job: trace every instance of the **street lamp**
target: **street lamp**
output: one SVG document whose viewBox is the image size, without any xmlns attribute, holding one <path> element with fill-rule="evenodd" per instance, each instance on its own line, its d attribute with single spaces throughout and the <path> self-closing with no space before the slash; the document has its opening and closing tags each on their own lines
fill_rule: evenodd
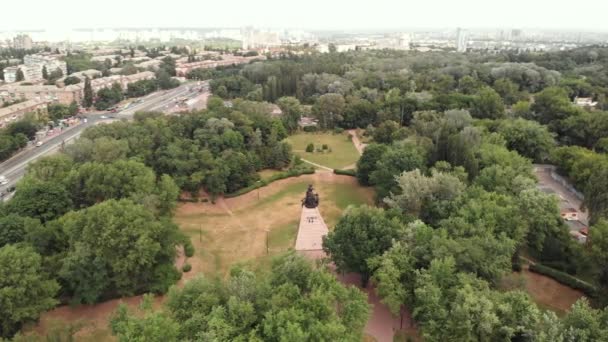
<svg viewBox="0 0 608 342">
<path fill-rule="evenodd" d="M 261 180 L 256 181 L 256 184 L 258 184 L 257 188 L 257 192 L 258 202 L 260 199 L 260 194 Z"/>
<path fill-rule="evenodd" d="M 268 235 L 270 230 L 267 228 L 265 229 L 264 230 L 266 234 L 265 238 L 266 244 L 265 242 L 266 246 L 266 252 L 267 256 L 269 254 L 269 250 Z"/>
</svg>

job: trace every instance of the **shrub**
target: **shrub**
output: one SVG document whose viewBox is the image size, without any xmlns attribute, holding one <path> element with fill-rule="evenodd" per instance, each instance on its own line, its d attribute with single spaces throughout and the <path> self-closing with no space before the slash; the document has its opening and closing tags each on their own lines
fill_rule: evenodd
<svg viewBox="0 0 608 342">
<path fill-rule="evenodd" d="M 315 132 L 317 131 L 317 127 L 315 126 L 307 126 L 303 128 L 303 131 L 306 132 Z"/>
<path fill-rule="evenodd" d="M 313 143 L 309 143 L 306 148 L 306 152 L 310 153 L 314 152 L 314 145 Z"/>
<path fill-rule="evenodd" d="M 352 169 L 345 170 L 339 169 L 335 169 L 332 171 L 336 174 L 340 175 L 344 175 L 356 177 L 356 170 Z"/>
<path fill-rule="evenodd" d="M 536 264 L 532 264 L 528 267 L 530 271 L 545 275 L 552 278 L 557 281 L 572 288 L 577 289 L 582 291 L 590 297 L 594 297 L 597 290 L 595 286 L 572 276 L 568 274 L 543 265 L 538 263 Z"/>
<path fill-rule="evenodd" d="M 185 263 L 182 268 L 182 271 L 187 273 L 188 272 L 190 271 L 192 267 L 191 266 L 189 263 Z"/>
<path fill-rule="evenodd" d="M 276 173 L 266 180 L 262 180 L 251 185 L 247 187 L 241 189 L 235 192 L 223 195 L 226 198 L 230 198 L 239 196 L 247 193 L 256 189 L 267 185 L 277 180 L 283 179 L 291 177 L 295 177 L 306 174 L 313 174 L 315 171 L 314 167 L 302 163 L 302 164 L 294 166 L 294 167 L 287 171 Z"/>
<path fill-rule="evenodd" d="M 340 127 L 335 127 L 333 131 L 334 131 L 334 133 L 338 134 L 342 134 L 344 131 L 344 129 Z"/>
<path fill-rule="evenodd" d="M 195 250 L 191 242 L 188 240 L 184 245 L 184 252 L 186 256 L 187 257 L 191 257 L 194 255 L 195 251 Z"/>
<path fill-rule="evenodd" d="M 328 150 L 328 145 L 327 144 L 323 144 L 322 147 L 323 150 Z"/>
</svg>

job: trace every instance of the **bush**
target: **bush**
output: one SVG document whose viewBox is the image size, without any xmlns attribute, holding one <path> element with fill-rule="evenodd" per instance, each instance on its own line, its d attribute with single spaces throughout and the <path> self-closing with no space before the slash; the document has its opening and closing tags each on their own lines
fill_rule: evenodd
<svg viewBox="0 0 608 342">
<path fill-rule="evenodd" d="M 186 202 L 195 203 L 199 202 L 199 199 L 197 198 L 178 198 L 178 201 L 181 202 Z"/>
<path fill-rule="evenodd" d="M 185 263 L 182 268 L 182 271 L 186 273 L 192 270 L 190 269 L 192 268 L 190 264 L 189 263 Z"/>
<path fill-rule="evenodd" d="M 352 169 L 345 170 L 339 169 L 335 169 L 333 170 L 334 174 L 351 176 L 356 177 L 356 170 Z"/>
<path fill-rule="evenodd" d="M 572 288 L 580 290 L 590 297 L 594 297 L 597 290 L 595 286 L 574 277 L 568 274 L 543 265 L 538 263 L 536 264 L 532 264 L 528 267 L 530 271 L 545 275 L 552 278 L 557 281 L 563 284 Z"/>
<path fill-rule="evenodd" d="M 344 131 L 344 129 L 340 127 L 335 127 L 333 131 L 334 131 L 334 133 L 338 134 L 342 134 Z"/>
<path fill-rule="evenodd" d="M 184 243 L 184 252 L 186 256 L 187 257 L 191 257 L 194 255 L 195 251 L 195 250 L 191 242 L 189 240 Z"/>
<path fill-rule="evenodd" d="M 323 150 L 328 150 L 328 145 L 327 144 L 323 144 L 322 147 Z"/>
<path fill-rule="evenodd" d="M 314 152 L 314 145 L 313 143 L 309 143 L 306 148 L 306 152 L 310 153 Z"/>
<path fill-rule="evenodd" d="M 277 173 L 272 176 L 266 180 L 262 180 L 253 184 L 249 186 L 232 193 L 223 195 L 226 198 L 230 198 L 239 196 L 247 193 L 256 189 L 267 185 L 277 180 L 283 179 L 291 177 L 295 177 L 306 174 L 313 174 L 315 171 L 314 167 L 302 164 L 287 171 Z"/>
<path fill-rule="evenodd" d="M 303 127 L 303 131 L 306 132 L 315 132 L 317 131 L 317 127 L 315 126 L 305 126 L 307 127 Z"/>
</svg>

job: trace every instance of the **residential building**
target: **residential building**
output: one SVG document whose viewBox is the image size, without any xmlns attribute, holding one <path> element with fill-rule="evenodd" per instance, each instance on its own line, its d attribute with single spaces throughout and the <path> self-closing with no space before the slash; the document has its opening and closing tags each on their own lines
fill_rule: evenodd
<svg viewBox="0 0 608 342">
<path fill-rule="evenodd" d="M 575 97 L 574 102 L 574 104 L 580 107 L 595 108 L 598 103 L 597 101 L 593 101 L 593 98 L 589 97 Z"/>
<path fill-rule="evenodd" d="M 12 83 L 16 82 L 17 78 L 17 73 L 20 67 L 16 66 L 10 66 L 3 69 L 4 77 L 4 81 L 7 83 Z"/>
<path fill-rule="evenodd" d="M 456 40 L 456 48 L 457 52 L 466 52 L 467 50 L 467 42 L 468 44 L 467 38 L 467 34 L 466 30 L 459 28 L 457 29 Z"/>
<path fill-rule="evenodd" d="M 82 94 L 82 89 L 77 85 L 71 85 L 67 87 L 61 88 L 54 85 L 30 86 L 13 85 L 8 85 L 0 86 L 0 103 L 11 102 L 19 100 L 32 100 L 54 102 L 58 102 L 64 104 L 69 104 L 73 101 L 81 102 Z"/>
<path fill-rule="evenodd" d="M 0 108 L 0 127 L 4 127 L 10 123 L 18 120 L 22 118 L 25 114 L 29 113 L 33 113 L 38 116 L 46 113 L 48 101 L 34 100 L 29 100 L 24 102 L 18 103 L 4 108 Z"/>
<path fill-rule="evenodd" d="M 43 79 L 43 68 L 45 68 L 49 74 L 57 69 L 61 70 L 63 75 L 67 75 L 67 64 L 53 56 L 37 54 L 35 55 L 26 55 L 24 58 L 24 64 L 8 67 L 4 69 L 6 83 L 11 83 L 16 82 L 16 77 L 17 69 L 20 69 L 24 75 L 24 81 L 33 82 Z M 7 73 L 9 77 L 6 77 Z"/>
<path fill-rule="evenodd" d="M 0 103 L 11 102 L 18 100 L 36 100 L 41 101 L 56 102 L 64 104 L 69 104 L 74 101 L 80 103 L 84 95 L 84 82 L 64 87 L 58 87 L 54 85 L 31 86 L 11 85 L 5 85 L 0 87 Z M 101 89 L 110 87 L 115 83 L 120 84 L 123 90 L 126 91 L 128 84 L 147 79 L 155 79 L 155 73 L 147 71 L 139 73 L 125 76 L 121 75 L 115 75 L 91 80 L 92 91 L 96 92 Z"/>
<path fill-rule="evenodd" d="M 267 58 L 264 56 L 252 56 L 248 57 L 228 55 L 223 55 L 223 60 L 208 60 L 196 62 L 176 64 L 176 76 L 185 76 L 192 70 L 201 68 L 204 69 L 208 69 L 215 68 L 219 66 L 227 66 L 241 64 L 245 64 L 255 60 L 263 60 Z"/>
<path fill-rule="evenodd" d="M 33 43 L 32 39 L 29 35 L 23 34 L 22 34 L 15 36 L 13 39 L 13 47 L 16 49 L 23 49 L 28 50 L 33 48 Z"/>
</svg>

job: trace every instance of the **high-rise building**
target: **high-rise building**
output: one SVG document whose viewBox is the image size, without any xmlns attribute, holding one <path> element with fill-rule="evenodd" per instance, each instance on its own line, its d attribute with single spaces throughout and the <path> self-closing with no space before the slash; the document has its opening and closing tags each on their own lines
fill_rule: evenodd
<svg viewBox="0 0 608 342">
<path fill-rule="evenodd" d="M 398 48 L 401 50 L 409 50 L 410 48 L 411 37 L 410 34 L 406 33 L 403 33 L 398 40 Z"/>
<path fill-rule="evenodd" d="M 33 45 L 33 42 L 30 36 L 25 34 L 21 34 L 16 36 L 13 38 L 13 47 L 16 49 L 32 49 Z"/>
<path fill-rule="evenodd" d="M 467 38 L 467 34 L 466 30 L 459 28 L 457 30 L 456 42 L 456 46 L 457 52 L 466 52 L 467 50 L 467 42 L 468 44 Z"/>
</svg>

